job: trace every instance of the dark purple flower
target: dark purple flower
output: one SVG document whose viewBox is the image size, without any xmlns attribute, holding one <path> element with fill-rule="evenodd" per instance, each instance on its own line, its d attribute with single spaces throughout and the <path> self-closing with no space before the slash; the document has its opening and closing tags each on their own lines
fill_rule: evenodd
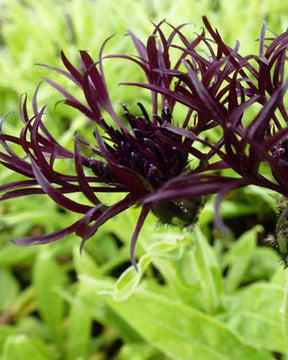
<svg viewBox="0 0 288 360">
<path fill-rule="evenodd" d="M 116 55 L 103 56 L 104 42 L 96 63 L 86 51 L 80 51 L 80 67 L 74 66 L 62 52 L 61 58 L 66 70 L 46 66 L 67 78 L 79 87 L 83 93 L 85 101 L 80 101 L 67 90 L 50 79 L 43 79 L 64 96 L 64 103 L 78 110 L 95 124 L 94 143 L 88 146 L 83 133 L 75 136 L 74 151 L 69 151 L 56 141 L 42 122 L 45 108 L 37 108 L 37 88 L 33 101 L 33 116 L 28 116 L 26 98 L 21 103 L 19 114 L 24 124 L 19 137 L 5 134 L 0 127 L 1 152 L 0 163 L 23 176 L 23 180 L 1 186 L 2 200 L 33 194 L 46 194 L 62 207 L 80 214 L 80 219 L 68 227 L 49 234 L 13 240 L 16 244 L 25 245 L 53 242 L 73 232 L 82 237 L 82 245 L 109 219 L 132 206 L 138 206 L 142 208 L 131 242 L 131 259 L 135 266 L 134 248 L 140 230 L 149 212 L 153 212 L 163 223 L 185 226 L 194 223 L 205 195 L 217 194 L 215 205 L 216 224 L 223 227 L 219 214 L 219 204 L 226 194 L 237 188 L 252 184 L 271 189 L 284 196 L 288 196 L 288 134 L 285 98 L 288 82 L 285 78 L 285 70 L 288 32 L 266 38 L 265 24 L 261 30 L 258 55 L 241 56 L 238 42 L 233 49 L 226 45 L 217 31 L 203 18 L 205 29 L 191 41 L 183 35 L 183 25 L 176 28 L 170 25 L 171 32 L 169 36 L 164 35 L 162 22 L 157 26 L 145 45 L 130 31 L 138 56 Z M 121 104 L 121 119 L 111 103 L 104 75 L 103 62 L 106 58 L 124 59 L 136 63 L 147 79 L 145 83 L 131 82 L 124 84 L 147 89 L 151 94 L 151 109 L 147 110 L 140 100 L 137 113 L 129 111 L 129 106 Z M 123 199 L 108 207 L 100 201 L 96 195 L 101 192 L 123 192 Z M 74 162 L 75 175 L 63 174 L 56 170 L 55 163 L 59 159 Z M 68 194 L 80 191 L 89 201 L 90 205 L 81 204 L 70 199 Z M 26 155 L 23 159 L 13 151 L 15 145 L 20 146 Z M 234 169 L 234 177 L 224 177 L 221 170 Z M 92 157 L 82 150 L 84 144 L 94 153 Z M 176 61 L 172 63 L 172 53 L 178 56 Z M 185 117 L 179 106 L 186 108 Z M 104 113 L 109 115 L 109 120 L 103 118 Z M 263 167 L 271 170 L 263 172 Z"/>
<path fill-rule="evenodd" d="M 182 52 L 183 63 L 185 70 L 165 70 L 164 73 L 173 76 L 177 81 L 173 91 L 168 90 L 162 87 L 143 84 L 141 86 L 157 91 L 186 106 L 197 118 L 199 123 L 210 124 L 223 135 L 220 141 L 213 145 L 215 152 L 227 167 L 234 170 L 237 178 L 218 192 L 216 200 L 216 219 L 219 226 L 223 226 L 218 215 L 218 209 L 221 199 L 230 191 L 238 187 L 252 184 L 274 190 L 283 196 L 282 202 L 287 205 L 281 207 L 282 212 L 276 227 L 276 238 L 274 245 L 287 267 L 288 263 L 287 209 L 288 185 L 288 133 L 287 94 L 288 81 L 286 77 L 287 65 L 288 31 L 278 36 L 273 33 L 267 38 L 265 22 L 262 27 L 259 39 L 259 55 L 240 56 L 238 43 L 234 48 L 227 47 L 218 32 L 213 30 L 205 17 L 204 24 L 211 38 L 205 40 L 208 48 L 216 49 L 210 52 L 210 60 L 205 60 L 188 45 L 178 49 Z M 183 128 L 169 127 L 171 132 L 184 135 L 188 138 L 193 138 L 194 133 L 190 135 Z M 187 60 L 187 53 L 192 57 Z M 153 200 L 153 193 L 148 200 Z M 164 193 L 162 189 L 162 198 Z"/>
<path fill-rule="evenodd" d="M 212 173 L 227 167 L 226 155 L 222 150 L 224 142 L 222 137 L 212 145 L 202 133 L 207 133 L 220 124 L 218 118 L 225 119 L 227 112 L 224 101 L 217 109 L 207 109 L 203 104 L 203 96 L 193 73 L 196 66 L 202 77 L 201 87 L 208 86 L 213 79 L 218 79 L 213 89 L 213 96 L 217 98 L 220 93 L 229 94 L 229 84 L 236 70 L 233 61 L 228 63 L 229 55 L 220 46 L 216 54 L 203 32 L 190 43 L 181 32 L 181 27 L 173 28 L 170 35 L 166 38 L 159 24 L 145 45 L 130 32 L 133 41 L 138 53 L 137 57 L 123 55 L 113 56 L 135 62 L 146 75 L 147 83 L 135 85 L 151 89 L 151 110 L 147 111 L 140 101 L 138 114 L 131 113 L 127 106 L 122 104 L 123 120 L 119 118 L 110 100 L 105 80 L 103 66 L 103 44 L 96 64 L 86 51 L 80 51 L 80 70 L 76 67 L 62 54 L 62 60 L 66 70 L 51 68 L 72 81 L 83 91 L 85 103 L 81 102 L 68 91 L 50 79 L 43 79 L 63 95 L 66 104 L 78 110 L 95 124 L 94 136 L 95 142 L 91 148 L 94 156 L 88 156 L 80 150 L 80 143 L 86 145 L 82 135 L 76 134 L 73 153 L 60 145 L 43 124 L 45 108 L 37 109 L 37 88 L 33 101 L 33 116 L 28 115 L 26 97 L 20 104 L 20 116 L 24 125 L 19 137 L 6 134 L 1 129 L 0 138 L 2 149 L 0 156 L 1 164 L 22 175 L 23 180 L 1 186 L 2 200 L 33 194 L 46 194 L 62 207 L 80 214 L 80 219 L 66 228 L 53 233 L 13 240 L 16 244 L 25 245 L 49 243 L 60 239 L 73 232 L 82 237 L 82 245 L 109 219 L 134 205 L 142 208 L 131 242 L 131 259 L 135 266 L 134 248 L 140 230 L 149 212 L 152 211 L 162 222 L 185 226 L 194 223 L 202 203 L 204 195 L 224 192 L 244 184 L 243 179 L 225 177 Z M 96 195 L 102 192 L 123 192 L 123 199 L 110 206 L 101 203 Z M 55 164 L 60 159 L 74 162 L 75 174 L 71 175 L 64 174 L 56 170 Z M 82 192 L 89 201 L 91 205 L 81 204 L 70 199 L 66 194 Z M 177 102 L 188 105 L 186 116 L 180 119 L 177 115 Z M 209 54 L 208 58 L 197 53 L 197 47 L 202 44 L 207 47 Z M 172 66 L 170 58 L 170 51 L 180 51 L 178 60 Z M 16 145 L 21 147 L 26 155 L 23 159 L 11 149 Z M 174 44 L 174 40 L 177 35 L 183 43 L 183 47 Z M 108 113 L 111 119 L 109 123 L 103 119 L 102 112 Z M 191 159 L 200 163 L 191 170 L 190 163 Z M 184 65 L 187 69 L 187 73 L 182 73 L 179 69 Z M 214 119 L 210 112 L 215 110 L 217 116 Z M 176 84 L 171 84 L 176 78 Z"/>
</svg>

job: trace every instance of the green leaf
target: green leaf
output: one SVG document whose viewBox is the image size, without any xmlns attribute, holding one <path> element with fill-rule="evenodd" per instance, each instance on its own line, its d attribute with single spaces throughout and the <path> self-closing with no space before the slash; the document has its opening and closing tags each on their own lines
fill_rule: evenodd
<svg viewBox="0 0 288 360">
<path fill-rule="evenodd" d="M 126 359 L 133 360 L 164 360 L 163 356 L 158 351 L 154 349 L 150 346 L 142 343 L 129 343 L 122 346 L 120 351 L 118 355 L 117 356 L 117 360 L 128 360 Z"/>
<path fill-rule="evenodd" d="M 254 249 L 249 267 L 243 277 L 242 282 L 245 283 L 249 283 L 261 280 L 266 280 L 272 277 L 276 270 L 279 269 L 279 259 L 276 253 L 273 249 L 266 246 L 259 246 Z"/>
<path fill-rule="evenodd" d="M 246 341 L 255 346 L 272 351 L 283 352 L 287 351 L 287 344 L 285 340 L 283 329 L 283 310 L 284 288 L 276 284 L 264 283 L 259 283 L 247 287 L 226 299 L 226 307 L 228 312 L 225 316 L 226 320 L 230 327 L 240 335 Z"/>
<path fill-rule="evenodd" d="M 174 276 L 172 271 L 167 279 L 170 285 L 175 288 L 177 294 L 185 304 L 210 313 L 215 313 L 220 306 L 219 297 L 222 291 L 222 287 L 221 270 L 213 249 L 209 244 L 206 238 L 200 230 L 197 226 L 191 235 L 190 246 L 186 248 L 178 262 L 174 264 Z"/>
<path fill-rule="evenodd" d="M 132 327 L 152 346 L 156 347 L 165 354 L 173 359 L 222 360 L 271 360 L 274 358 L 267 353 L 256 349 L 246 344 L 238 337 L 226 326 L 216 320 L 212 317 L 163 296 L 157 295 L 151 292 L 138 289 L 133 295 L 126 300 L 121 302 L 114 301 L 113 298 L 106 296 L 105 300 L 118 315 L 119 315 Z M 85 286 L 85 293 L 84 297 L 90 299 L 99 297 L 99 290 L 104 287 L 102 283 L 86 277 L 81 279 Z"/>
<path fill-rule="evenodd" d="M 240 284 L 245 275 L 251 261 L 256 246 L 258 234 L 259 232 L 263 232 L 262 226 L 257 225 L 250 230 L 244 233 L 233 245 L 223 261 L 225 266 L 229 265 L 229 269 L 226 277 L 225 278 L 226 291 L 229 293 L 233 292 Z"/>
<path fill-rule="evenodd" d="M 113 296 L 116 300 L 120 301 L 124 300 L 133 294 L 133 293 L 137 288 L 139 284 L 141 279 L 150 263 L 159 259 L 164 259 L 168 260 L 173 261 L 179 260 L 183 253 L 183 241 L 178 241 L 174 238 L 173 242 L 172 240 L 163 238 L 166 240 L 150 245 L 146 254 L 139 259 L 137 271 L 133 266 L 129 267 L 124 271 L 116 282 L 113 292 Z"/>
<path fill-rule="evenodd" d="M 21 318 L 17 322 L 17 334 L 24 334 L 30 337 L 39 339 L 43 341 L 51 340 L 49 330 L 45 324 L 41 321 L 41 319 L 35 317 L 35 316 L 29 315 L 31 316 L 25 316 Z"/>
<path fill-rule="evenodd" d="M 62 321 L 64 300 L 60 295 L 58 291 L 63 286 L 63 272 L 56 262 L 47 251 L 41 252 L 36 260 L 33 273 L 33 280 L 38 308 L 39 313 L 50 329 L 51 334 L 56 341 L 61 341 L 62 335 Z"/>
<path fill-rule="evenodd" d="M 16 329 L 10 325 L 3 325 L 3 323 L 0 327 L 0 354 L 4 353 L 3 352 L 3 348 L 6 341 L 8 337 L 15 334 Z"/>
<path fill-rule="evenodd" d="M 34 256 L 38 250 L 37 248 L 33 247 L 18 247 L 13 244 L 7 244 L 5 247 L 0 250 L 0 264 L 3 266 L 12 266 L 17 265 L 21 263 L 24 263 L 31 260 Z"/>
<path fill-rule="evenodd" d="M 204 303 L 207 312 L 212 313 L 218 309 L 219 305 L 219 296 L 222 291 L 221 272 L 220 267 L 212 248 L 209 244 L 207 240 L 198 227 L 196 227 L 193 233 L 193 237 L 195 240 L 195 248 L 193 256 L 193 260 L 195 262 L 193 266 L 195 273 L 190 275 L 198 278 L 199 284 L 200 285 Z"/>
<path fill-rule="evenodd" d="M 130 296 L 131 296 L 138 286 L 142 275 L 142 270 L 141 272 L 136 270 L 133 266 L 131 266 L 125 270 L 121 275 L 117 281 L 114 288 L 113 294 L 115 299 L 119 301 L 124 300 Z"/>
<path fill-rule="evenodd" d="M 24 335 L 18 335 L 16 336 L 12 336 L 8 338 L 5 344 L 3 354 L 3 360 L 26 360 L 30 359 L 45 360 L 51 360 L 49 353 L 44 343 L 37 339 L 29 338 Z"/>
<path fill-rule="evenodd" d="M 71 307 L 69 315 L 69 326 L 67 334 L 67 338 L 65 346 L 66 351 L 66 355 L 65 359 L 70 360 L 75 360 L 80 358 L 84 358 L 87 354 L 89 341 L 90 341 L 90 335 L 92 322 L 92 318 L 88 311 L 83 307 L 79 303 L 78 299 L 78 295 L 76 295 Z"/>
<path fill-rule="evenodd" d="M 272 277 L 271 276 L 270 283 L 276 285 L 277 285 L 284 288 L 286 281 L 286 269 L 283 268 L 283 266 L 279 266 L 279 260 L 278 262 L 278 267 Z"/>
<path fill-rule="evenodd" d="M 19 291 L 19 285 L 17 281 L 8 268 L 0 267 L 0 281 L 1 285 L 0 292 L 0 310 L 4 310 L 9 307 L 15 298 L 16 298 Z"/>
<path fill-rule="evenodd" d="M 79 246 L 76 246 L 73 251 L 73 261 L 76 271 L 78 275 L 84 275 L 97 276 L 99 272 L 99 270 L 96 265 L 94 260 L 88 252 L 84 249 L 83 250 L 81 254 L 80 253 Z"/>
<path fill-rule="evenodd" d="M 119 316 L 105 303 L 102 296 L 97 297 L 93 296 L 92 298 L 84 296 L 87 292 L 86 283 L 79 281 L 79 285 L 77 295 L 77 297 L 64 290 L 60 292 L 63 299 L 64 299 L 74 307 L 79 309 L 81 307 L 82 311 L 85 311 L 87 315 L 94 319 L 105 326 L 110 327 L 117 329 L 121 338 L 127 341 L 137 342 L 141 340 L 141 337 Z M 112 285 L 109 281 L 109 293 L 112 294 Z M 80 275 L 80 279 L 88 277 L 84 275 Z M 94 280 L 101 283 L 102 285 L 104 280 Z M 101 288 L 103 291 L 104 287 Z M 104 282 L 106 284 L 107 284 L 105 280 Z"/>
<path fill-rule="evenodd" d="M 280 309 L 281 314 L 282 316 L 282 320 L 283 334 L 284 340 L 286 344 L 286 351 L 284 352 L 288 353 L 288 273 L 286 270 L 286 278 L 284 290 L 283 303 L 281 308 Z"/>
</svg>

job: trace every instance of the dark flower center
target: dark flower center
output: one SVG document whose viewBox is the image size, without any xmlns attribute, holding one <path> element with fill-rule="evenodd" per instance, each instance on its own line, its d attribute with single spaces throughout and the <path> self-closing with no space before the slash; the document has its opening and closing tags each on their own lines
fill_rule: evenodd
<svg viewBox="0 0 288 360">
<path fill-rule="evenodd" d="M 143 178 L 150 184 L 151 190 L 156 189 L 163 185 L 166 181 L 184 172 L 187 166 L 188 152 L 179 148 L 182 142 L 181 136 L 173 134 L 161 126 L 165 123 L 171 123 L 171 115 L 169 111 L 163 111 L 161 117 L 155 115 L 152 120 L 149 118 L 143 106 L 140 104 L 144 116 L 142 117 L 132 115 L 123 104 L 125 111 L 124 116 L 128 121 L 131 128 L 131 132 L 123 132 L 123 130 L 116 129 L 103 122 L 108 137 L 105 146 L 117 164 L 131 170 L 139 175 Z M 121 183 L 124 179 L 117 179 L 117 175 L 109 164 L 101 165 L 91 162 L 90 166 L 93 172 L 98 176 L 104 176 L 107 181 Z"/>
<path fill-rule="evenodd" d="M 142 104 L 138 104 L 142 111 L 143 116 L 135 116 L 129 112 L 126 106 L 122 105 L 125 111 L 124 116 L 130 125 L 131 131 L 127 132 L 109 126 L 103 121 L 106 133 L 108 136 L 105 140 L 105 147 L 116 164 L 124 168 L 143 179 L 143 185 L 139 191 L 145 194 L 159 188 L 169 180 L 185 172 L 187 167 L 188 153 L 183 145 L 182 137 L 167 130 L 164 125 L 168 123 L 171 124 L 172 119 L 171 114 L 168 110 L 162 112 L 161 117 L 154 115 L 152 121 L 149 117 Z M 152 211 L 159 219 L 163 223 L 181 226 L 186 226 L 192 224 L 196 221 L 199 210 L 203 204 L 203 197 L 196 197 L 192 199 L 180 199 L 165 201 L 166 200 L 155 201 L 152 205 Z M 125 182 L 125 176 L 117 177 L 117 171 L 108 163 L 97 162 L 92 160 L 90 166 L 95 175 L 104 178 L 106 182 L 121 184 L 131 191 L 131 180 L 128 176 L 129 182 Z"/>
</svg>

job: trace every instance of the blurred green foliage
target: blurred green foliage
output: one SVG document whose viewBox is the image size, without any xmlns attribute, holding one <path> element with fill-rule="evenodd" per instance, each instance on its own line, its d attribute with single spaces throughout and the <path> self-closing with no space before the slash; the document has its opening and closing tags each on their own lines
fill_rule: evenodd
<svg viewBox="0 0 288 360">
<path fill-rule="evenodd" d="M 0 282 L 0 360 L 50 359 L 63 360 L 89 359 L 144 360 L 183 359 L 212 360 L 254 360 L 287 359 L 288 315 L 288 282 L 286 274 L 273 251 L 263 245 L 263 240 L 275 224 L 275 196 L 262 189 L 251 187 L 230 195 L 222 204 L 221 215 L 234 234 L 234 239 L 224 239 L 213 231 L 213 199 L 209 200 L 201 213 L 198 226 L 191 232 L 158 226 L 154 216 L 150 216 L 140 236 L 136 254 L 139 259 L 139 272 L 130 266 L 129 244 L 139 209 L 133 209 L 109 221 L 85 246 L 83 254 L 79 254 L 79 239 L 72 236 L 56 244 L 24 248 L 19 248 L 7 241 L 12 238 L 55 230 L 75 221 L 75 215 L 65 212 L 45 197 L 24 198 L 0 203 Z M 50 76 L 62 83 L 57 74 L 35 64 L 60 65 L 59 53 L 61 49 L 76 60 L 78 49 L 88 49 L 95 59 L 103 41 L 112 34 L 117 34 L 107 45 L 106 53 L 134 53 L 131 41 L 124 33 L 129 28 L 144 40 L 154 27 L 149 20 L 157 22 L 165 18 L 174 25 L 188 22 L 186 33 L 200 32 L 202 14 L 206 15 L 231 46 L 239 38 L 243 53 L 257 52 L 257 39 L 263 19 L 270 30 L 280 33 L 286 29 L 288 22 L 288 3 L 278 0 L 272 2 L 240 0 L 136 0 L 108 1 L 93 0 L 30 0 L 14 1 L 0 1 L 0 110 L 3 115 L 10 111 L 16 111 L 5 125 L 9 132 L 19 131 L 20 123 L 17 118 L 17 104 L 20 95 L 25 92 L 31 98 L 41 76 Z M 39 104 L 49 103 L 47 111 L 47 125 L 63 145 L 70 147 L 77 129 L 90 129 L 85 119 L 62 105 L 53 108 L 60 96 L 48 86 L 42 85 L 39 98 Z M 144 91 L 116 86 L 119 82 L 141 78 L 131 64 L 124 61 L 108 60 L 104 67 L 113 104 L 121 102 L 133 104 L 141 97 L 148 98 Z M 0 183 L 15 179 L 10 171 L 0 168 Z"/>
</svg>

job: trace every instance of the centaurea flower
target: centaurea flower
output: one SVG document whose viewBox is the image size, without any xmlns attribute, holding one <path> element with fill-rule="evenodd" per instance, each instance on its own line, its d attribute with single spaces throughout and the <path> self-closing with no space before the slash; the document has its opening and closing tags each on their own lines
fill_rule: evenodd
<svg viewBox="0 0 288 360">
<path fill-rule="evenodd" d="M 24 176 L 24 180 L 1 186 L 2 200 L 33 194 L 45 194 L 62 207 L 79 214 L 81 218 L 66 228 L 58 230 L 50 234 L 40 235 L 13 240 L 15 244 L 26 245 L 49 243 L 60 239 L 73 232 L 82 238 L 82 246 L 109 219 L 133 206 L 141 206 L 141 210 L 131 242 L 131 261 L 136 266 L 134 254 L 135 243 L 148 213 L 152 211 L 162 222 L 185 226 L 193 223 L 202 204 L 204 195 L 220 192 L 227 188 L 233 188 L 238 180 L 213 174 L 213 170 L 220 170 L 227 166 L 223 160 L 211 160 L 215 154 L 221 153 L 222 139 L 216 144 L 212 145 L 199 135 L 203 132 L 208 131 L 219 124 L 202 111 L 201 99 L 191 100 L 198 111 L 199 117 L 193 118 L 190 108 L 183 119 L 178 118 L 175 105 L 179 101 L 185 103 L 188 91 L 177 82 L 174 88 L 180 91 L 179 95 L 171 90 L 173 79 L 178 76 L 180 65 L 189 63 L 184 57 L 191 57 L 202 66 L 207 81 L 221 71 L 221 78 L 217 84 L 218 90 L 225 81 L 229 81 L 233 66 L 220 70 L 223 60 L 216 57 L 203 33 L 190 43 L 181 32 L 181 27 L 174 28 L 167 39 L 159 24 L 148 39 L 146 47 L 133 33 L 130 33 L 138 53 L 138 58 L 124 55 L 111 57 L 125 58 L 136 63 L 145 73 L 147 80 L 146 85 L 137 84 L 151 89 L 151 112 L 147 111 L 139 101 L 139 111 L 137 115 L 129 111 L 128 106 L 122 104 L 123 115 L 127 122 L 122 121 L 116 113 L 110 99 L 105 79 L 103 65 L 103 45 L 99 54 L 99 58 L 96 63 L 86 51 L 80 51 L 81 66 L 79 71 L 62 52 L 62 61 L 67 70 L 52 68 L 74 82 L 83 92 L 86 103 L 81 102 L 67 90 L 50 79 L 43 79 L 63 95 L 66 104 L 78 110 L 95 124 L 93 150 L 94 156 L 88 157 L 81 153 L 79 143 L 85 143 L 78 133 L 75 138 L 74 151 L 70 151 L 57 142 L 43 122 L 45 107 L 39 109 L 37 105 L 37 88 L 33 101 L 33 115 L 29 116 L 27 109 L 27 99 L 21 102 L 19 113 L 24 125 L 19 137 L 6 134 L 1 130 L 0 139 L 3 150 L 0 154 L 0 163 L 15 172 Z M 123 199 L 109 206 L 101 202 L 96 195 L 101 192 L 123 192 Z M 178 47 L 172 43 L 178 35 L 188 50 L 180 56 L 175 65 L 171 66 L 170 51 Z M 75 175 L 63 174 L 55 169 L 55 163 L 59 159 L 73 161 L 75 165 Z M 199 55 L 195 49 L 202 41 L 207 45 L 212 57 L 212 62 Z M 80 192 L 88 199 L 91 205 L 82 204 L 70 199 L 67 194 Z M 26 155 L 23 159 L 13 150 L 11 144 L 20 146 Z M 199 165 L 192 170 L 189 163 L 191 158 L 199 159 Z M 104 120 L 102 113 L 109 114 L 114 126 Z M 206 150 L 199 150 L 199 144 L 205 146 Z"/>
<path fill-rule="evenodd" d="M 218 50 L 206 64 L 188 47 L 177 47 L 183 52 L 185 71 L 164 71 L 173 77 L 179 82 L 171 92 L 160 87 L 144 84 L 139 86 L 152 89 L 168 96 L 186 106 L 198 118 L 203 117 L 221 131 L 223 137 L 214 147 L 218 156 L 227 167 L 235 171 L 236 179 L 220 191 L 216 198 L 216 221 L 219 227 L 223 227 L 218 210 L 221 199 L 233 189 L 252 184 L 276 191 L 282 197 L 281 204 L 287 204 L 288 185 L 288 116 L 285 95 L 288 87 L 287 68 L 288 31 L 278 36 L 274 33 L 267 39 L 266 34 L 266 25 L 263 23 L 259 39 L 259 55 L 242 56 L 239 52 L 239 48 L 237 44 L 233 49 L 226 45 L 217 31 L 213 30 L 205 17 L 204 23 L 212 39 L 206 39 L 210 46 Z M 281 206 L 279 219 L 276 228 L 276 237 L 273 244 L 287 267 L 288 265 L 288 225 L 287 205 Z M 180 128 L 170 127 L 169 130 L 192 139 L 194 134 L 189 135 L 186 131 Z M 263 168 L 270 168 L 270 173 L 263 174 Z M 185 55 L 191 54 L 192 60 L 187 62 Z M 213 67 L 216 71 L 209 72 L 209 67 Z M 153 194 L 148 200 L 153 200 Z"/>
</svg>

